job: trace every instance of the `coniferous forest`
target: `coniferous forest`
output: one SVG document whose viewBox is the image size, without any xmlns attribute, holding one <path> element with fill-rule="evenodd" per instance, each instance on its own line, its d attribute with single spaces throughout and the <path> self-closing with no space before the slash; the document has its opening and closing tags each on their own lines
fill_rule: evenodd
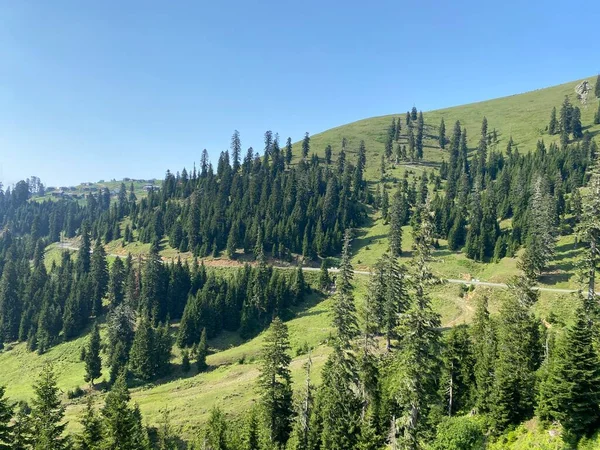
<svg viewBox="0 0 600 450">
<path fill-rule="evenodd" d="M 36 177 L 0 190 L 0 352 L 23 347 L 34 358 L 82 337 L 86 341 L 79 358 L 86 371 L 76 391 L 61 392 L 54 364 L 44 365 L 28 401 L 13 401 L 0 384 L 0 449 L 136 449 L 291 450 L 466 449 L 507 448 L 524 422 L 559 433 L 554 448 L 575 448 L 588 442 L 600 428 L 600 307 L 596 290 L 600 253 L 600 150 L 577 105 L 568 99 L 548 112 L 548 124 L 535 148 L 522 148 L 510 137 L 501 149 L 497 130 L 482 116 L 480 129 L 468 130 L 459 122 L 430 124 L 416 108 L 392 119 L 383 137 L 383 152 L 375 159 L 363 140 L 353 146 L 344 139 L 339 150 L 314 148 L 309 133 L 295 146 L 289 137 L 283 146 L 271 131 L 264 133 L 264 149 L 243 153 L 240 134 L 233 132 L 230 150 L 221 153 L 214 168 L 205 149 L 196 168 L 166 174 L 159 188 L 139 197 L 125 182 L 115 194 L 105 188 L 82 199 L 48 199 Z M 244 343 L 256 338 L 260 345 L 253 403 L 231 415 L 215 405 L 191 433 L 183 435 L 165 410 L 150 424 L 130 392 L 167 382 L 180 374 L 215 376 L 219 368 L 208 361 L 218 342 L 234 337 Z M 474 262 L 493 265 L 505 259 L 515 260 L 518 270 L 495 299 L 493 291 L 477 298 L 469 322 L 443 326 L 435 290 L 450 283 L 434 270 L 441 246 Z M 580 288 L 568 298 L 572 321 L 552 312 L 541 318 L 539 280 L 549 271 L 559 237 L 574 235 Z M 308 302 L 327 304 L 329 322 L 322 367 L 316 372 L 310 347 L 298 352 L 287 322 L 304 313 Z M 356 270 L 352 246 L 374 217 L 386 224 L 385 249 L 365 275 Z M 124 248 L 131 243 L 148 244 L 148 253 L 113 256 L 105 249 L 116 242 Z M 65 416 L 70 401 L 80 399 L 76 427 Z M 422 172 L 403 171 L 403 177 L 391 182 L 390 167 L 422 167 Z M 437 166 L 423 159 L 432 141 L 442 158 Z M 293 374 L 294 356 L 304 355 L 300 380 Z M 45 256 L 50 248 L 61 249 L 60 258 L 48 262 Z M 469 146 L 468 133 L 477 135 L 477 146 Z M 167 245 L 178 257 L 162 258 Z M 365 175 L 371 166 L 381 167 L 374 177 Z M 208 265 L 216 260 L 237 264 Z M 75 252 L 65 242 L 78 244 Z"/>
</svg>

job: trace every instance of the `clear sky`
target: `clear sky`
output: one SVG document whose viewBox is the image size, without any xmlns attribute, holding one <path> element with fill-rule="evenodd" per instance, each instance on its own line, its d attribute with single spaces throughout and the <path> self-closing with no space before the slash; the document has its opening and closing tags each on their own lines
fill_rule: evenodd
<svg viewBox="0 0 600 450">
<path fill-rule="evenodd" d="M 413 106 L 428 110 L 527 91 L 596 74 L 600 69 L 600 2 L 512 1 L 495 2 L 399 1 L 227 1 L 60 1 L 0 0 L 0 179 L 7 185 L 34 174 L 49 186 L 125 177 L 162 178 L 167 168 L 175 171 L 199 161 L 201 150 L 207 148 L 213 160 L 227 147 L 234 128 L 240 130 L 243 146 L 261 149 L 263 131 L 270 129 L 297 142 L 307 130 L 312 134 L 362 118 L 405 111 Z"/>
</svg>

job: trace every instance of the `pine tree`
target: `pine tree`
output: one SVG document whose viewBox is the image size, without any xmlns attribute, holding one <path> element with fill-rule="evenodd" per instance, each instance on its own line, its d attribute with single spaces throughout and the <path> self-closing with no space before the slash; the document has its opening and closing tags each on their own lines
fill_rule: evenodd
<svg viewBox="0 0 600 450">
<path fill-rule="evenodd" d="M 235 130 L 232 136 L 231 141 L 231 151 L 233 166 L 232 168 L 234 173 L 237 173 L 240 167 L 241 151 L 242 151 L 240 135 L 239 131 Z"/>
<path fill-rule="evenodd" d="M 439 378 L 439 362 L 440 316 L 433 311 L 428 293 L 429 286 L 438 282 L 427 265 L 431 255 L 431 246 L 433 238 L 433 227 L 430 204 L 428 199 L 420 212 L 421 223 L 415 234 L 414 239 L 416 248 L 413 262 L 414 272 L 411 280 L 413 287 L 412 302 L 405 314 L 402 315 L 398 328 L 399 342 L 399 351 L 395 354 L 394 370 L 398 370 L 395 396 L 401 414 L 395 424 L 401 431 L 401 443 L 407 448 L 417 448 L 421 438 L 428 428 L 428 409 L 437 402 L 437 382 Z"/>
<path fill-rule="evenodd" d="M 288 167 L 291 163 L 293 154 L 292 151 L 292 144 L 291 139 L 289 136 L 286 141 L 285 160 Z"/>
<path fill-rule="evenodd" d="M 150 380 L 155 374 L 154 365 L 155 333 L 147 318 L 143 317 L 138 324 L 130 351 L 129 360 L 129 367 L 133 375 L 144 381 Z"/>
<path fill-rule="evenodd" d="M 106 253 L 102 245 L 99 240 L 95 246 L 91 259 L 90 271 L 92 286 L 92 314 L 97 317 L 101 314 L 102 308 L 102 300 L 107 291 L 109 279 L 108 265 L 106 259 Z"/>
<path fill-rule="evenodd" d="M 548 130 L 549 134 L 552 135 L 556 134 L 558 127 L 557 114 L 556 107 L 553 107 L 551 114 Z"/>
<path fill-rule="evenodd" d="M 438 142 L 440 146 L 441 149 L 445 149 L 447 141 L 446 136 L 446 129 L 443 117 L 440 122 L 439 131 L 439 135 Z"/>
<path fill-rule="evenodd" d="M 33 448 L 36 450 L 56 450 L 68 448 L 68 441 L 63 435 L 66 423 L 62 423 L 64 418 L 65 408 L 62 404 L 59 395 L 56 376 L 53 367 L 47 364 L 41 372 L 37 382 L 34 386 L 34 397 L 32 401 L 31 422 L 33 441 Z"/>
<path fill-rule="evenodd" d="M 488 310 L 488 299 L 484 296 L 478 302 L 476 308 L 471 331 L 473 346 L 474 366 L 473 366 L 476 390 L 475 393 L 476 397 L 475 402 L 478 409 L 481 413 L 485 413 L 490 410 L 492 389 L 494 378 L 494 367 L 496 356 L 496 350 L 497 346 L 495 329 Z"/>
<path fill-rule="evenodd" d="M 356 309 L 352 292 L 352 286 L 351 281 L 353 277 L 353 268 L 351 264 L 350 244 L 351 242 L 351 231 L 347 229 L 344 235 L 343 247 L 340 267 L 336 279 L 336 294 L 333 306 L 333 317 L 332 321 L 336 334 L 336 339 L 339 343 L 340 348 L 343 352 L 348 353 L 351 349 L 351 342 L 358 334 L 358 325 L 356 315 Z"/>
<path fill-rule="evenodd" d="M 292 433 L 288 442 L 289 450 L 309 450 L 311 442 L 311 415 L 313 414 L 314 402 L 314 395 L 311 380 L 312 361 L 310 353 L 304 367 L 306 371 L 305 387 L 297 407 L 297 413 L 293 425 Z"/>
<path fill-rule="evenodd" d="M 310 137 L 308 132 L 306 132 L 302 143 L 302 155 L 305 160 L 307 158 L 310 151 Z"/>
<path fill-rule="evenodd" d="M 537 322 L 529 311 L 527 301 L 521 297 L 523 293 L 515 292 L 513 287 L 513 294 L 502 304 L 498 320 L 498 339 L 497 350 L 498 354 L 494 370 L 494 380 L 490 408 L 490 415 L 496 429 L 501 431 L 511 424 L 516 424 L 529 417 L 533 413 L 534 399 L 535 371 L 539 364 L 539 339 Z"/>
<path fill-rule="evenodd" d="M 15 264 L 11 259 L 7 259 L 0 281 L 0 342 L 10 342 L 16 340 L 19 335 L 19 325 L 21 318 L 21 301 L 18 294 L 18 279 Z"/>
<path fill-rule="evenodd" d="M 571 118 L 571 124 L 570 128 L 574 139 L 579 139 L 583 138 L 583 130 L 581 122 L 581 112 L 579 107 L 574 107 L 572 111 Z"/>
<path fill-rule="evenodd" d="M 442 371 L 440 382 L 440 395 L 444 401 L 446 415 L 451 416 L 461 412 L 467 412 L 472 405 L 472 388 L 474 379 L 473 366 L 474 362 L 468 328 L 464 325 L 460 325 L 454 327 L 445 335 L 441 353 Z"/>
<path fill-rule="evenodd" d="M 554 254 L 556 228 L 554 222 L 555 212 L 553 208 L 555 204 L 549 194 L 541 176 L 537 177 L 534 187 L 534 191 L 531 199 L 529 213 L 529 223 L 533 225 L 529 229 L 528 237 L 526 243 L 526 248 L 519 265 L 529 279 L 534 280 L 541 275 L 542 271 L 547 267 Z"/>
<path fill-rule="evenodd" d="M 129 405 L 130 396 L 125 379 L 125 373 L 121 372 L 116 379 L 109 393 L 106 395 L 104 407 L 101 411 L 102 419 L 102 427 L 104 436 L 102 448 L 109 449 L 137 450 L 135 443 L 136 420 L 133 409 Z"/>
<path fill-rule="evenodd" d="M 5 390 L 6 390 L 4 386 L 0 386 L 0 450 L 8 450 L 12 447 L 10 445 L 12 441 L 13 431 L 11 426 L 11 422 L 13 414 L 13 407 L 5 396 Z"/>
<path fill-rule="evenodd" d="M 568 329 L 564 338 L 558 344 L 553 356 L 548 376 L 549 388 L 545 393 L 548 398 L 541 398 L 541 404 L 545 406 L 540 412 L 545 418 L 559 421 L 564 428 L 567 440 L 580 437 L 595 431 L 600 421 L 600 373 L 598 356 L 593 343 L 593 332 L 585 309 L 581 306 L 576 309 L 576 323 Z"/>
<path fill-rule="evenodd" d="M 79 450 L 100 450 L 103 437 L 102 421 L 94 409 L 92 401 L 92 397 L 88 397 L 86 404 L 86 410 L 81 420 L 81 424 L 83 429 L 82 433 L 77 438 Z"/>
<path fill-rule="evenodd" d="M 319 275 L 319 288 L 324 292 L 329 288 L 331 284 L 331 280 L 329 274 L 327 261 L 324 258 L 322 261 L 320 270 Z"/>
<path fill-rule="evenodd" d="M 98 325 L 95 323 L 93 327 L 85 354 L 85 381 L 90 383 L 93 387 L 93 381 L 101 376 L 100 340 Z"/>
<path fill-rule="evenodd" d="M 407 270 L 404 266 L 400 266 L 396 257 L 386 252 L 382 258 L 382 265 L 384 268 L 384 286 L 382 312 L 382 331 L 386 339 L 386 348 L 389 352 L 391 348 L 391 340 L 397 337 L 398 318 L 405 313 L 409 305 L 410 301 L 408 293 L 406 275 Z"/>
<path fill-rule="evenodd" d="M 111 308 L 114 308 L 120 304 L 121 304 L 124 298 L 125 276 L 125 268 L 120 257 L 116 257 L 111 266 L 110 271 L 108 287 L 108 298 L 110 302 Z"/>
<path fill-rule="evenodd" d="M 17 406 L 17 411 L 14 418 L 14 422 L 12 426 L 12 440 L 10 448 L 12 450 L 30 450 L 33 448 L 32 423 L 29 406 L 25 403 L 22 403 Z"/>
<path fill-rule="evenodd" d="M 201 334 L 200 340 L 197 349 L 197 354 L 196 365 L 199 372 L 206 371 L 207 367 L 206 359 L 208 355 L 208 348 L 206 332 L 206 328 L 203 328 Z"/>
<path fill-rule="evenodd" d="M 256 408 L 252 407 L 246 414 L 242 438 L 242 445 L 240 450 L 255 450 L 259 449 L 261 444 L 260 439 L 259 419 L 258 414 Z"/>
<path fill-rule="evenodd" d="M 600 98 L 600 73 L 597 77 L 595 85 L 595 96 L 598 98 Z"/>
<path fill-rule="evenodd" d="M 89 225 L 86 221 L 82 226 L 81 235 L 81 243 L 78 251 L 76 260 L 77 262 L 77 268 L 79 273 L 86 273 L 90 271 L 90 256 L 91 248 L 89 230 Z"/>
<path fill-rule="evenodd" d="M 219 408 L 213 408 L 211 412 L 202 437 L 200 441 L 200 448 L 214 450 L 228 450 L 229 448 L 227 441 L 227 421 L 224 415 Z"/>
<path fill-rule="evenodd" d="M 263 346 L 259 380 L 259 387 L 262 397 L 262 402 L 270 429 L 271 441 L 281 444 L 285 443 L 289 437 L 292 413 L 292 399 L 291 376 L 289 368 L 291 360 L 289 354 L 290 346 L 287 326 L 279 318 L 275 318 L 266 334 Z"/>
<path fill-rule="evenodd" d="M 600 154 L 596 154 L 594 162 L 592 166 L 590 180 L 588 184 L 588 190 L 582 201 L 583 211 L 580 222 L 577 226 L 576 231 L 578 236 L 582 242 L 586 243 L 585 251 L 583 252 L 579 263 L 580 271 L 580 277 L 585 284 L 586 282 L 587 293 L 586 304 L 592 307 L 596 308 L 596 294 L 595 290 L 596 276 L 596 272 L 600 263 Z"/>
<path fill-rule="evenodd" d="M 404 222 L 404 214 L 405 210 L 404 205 L 404 199 L 402 191 L 399 188 L 395 193 L 393 197 L 390 213 L 390 221 L 389 240 L 390 250 L 393 256 L 397 257 L 402 254 L 402 226 Z"/>
<path fill-rule="evenodd" d="M 419 112 L 417 124 L 417 133 L 415 141 L 416 157 L 419 160 L 423 159 L 423 148 L 424 126 L 424 121 L 422 112 Z"/>
</svg>

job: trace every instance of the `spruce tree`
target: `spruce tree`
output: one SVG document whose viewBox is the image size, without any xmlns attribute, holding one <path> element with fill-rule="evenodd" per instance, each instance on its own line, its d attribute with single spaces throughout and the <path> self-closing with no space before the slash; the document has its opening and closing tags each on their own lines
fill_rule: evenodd
<svg viewBox="0 0 600 450">
<path fill-rule="evenodd" d="M 310 353 L 304 366 L 306 372 L 305 385 L 300 399 L 297 406 L 297 412 L 293 424 L 292 432 L 288 444 L 289 450 L 309 450 L 311 442 L 311 415 L 313 414 L 314 402 L 314 394 L 311 379 L 312 361 Z"/>
<path fill-rule="evenodd" d="M 310 137 L 308 132 L 306 132 L 302 143 L 302 155 L 305 160 L 307 158 L 310 151 Z"/>
<path fill-rule="evenodd" d="M 130 396 L 125 379 L 125 372 L 121 372 L 117 377 L 109 393 L 106 395 L 104 407 L 101 411 L 102 418 L 103 440 L 103 448 L 111 449 L 136 450 L 135 443 L 136 419 L 135 421 L 134 412 L 129 405 Z"/>
<path fill-rule="evenodd" d="M 351 242 L 351 231 L 347 229 L 344 235 L 343 247 L 341 261 L 336 279 L 336 293 L 333 305 L 333 316 L 332 320 L 333 326 L 336 332 L 336 340 L 338 341 L 340 349 L 349 357 L 351 357 L 352 340 L 358 336 L 358 325 L 356 315 L 356 309 L 352 292 L 353 288 L 351 282 L 353 275 L 353 268 L 351 264 L 350 244 Z"/>
<path fill-rule="evenodd" d="M 596 154 L 590 172 L 590 179 L 588 185 L 588 189 L 582 200 L 582 209 L 581 220 L 575 229 L 580 240 L 585 243 L 585 248 L 579 260 L 580 276 L 581 280 L 586 284 L 587 295 L 586 302 L 589 308 L 597 309 L 596 302 L 596 293 L 595 289 L 596 279 L 596 272 L 600 263 L 600 154 Z M 592 311 L 588 311 L 592 315 Z"/>
<path fill-rule="evenodd" d="M 324 292 L 329 288 L 331 284 L 331 280 L 329 275 L 328 266 L 326 259 L 323 259 L 322 261 L 320 270 L 319 275 L 319 288 Z"/>
<path fill-rule="evenodd" d="M 558 127 L 557 114 L 556 107 L 553 107 L 551 114 L 548 130 L 549 134 L 552 135 L 556 134 Z"/>
<path fill-rule="evenodd" d="M 399 188 L 394 194 L 390 211 L 390 221 L 389 240 L 390 250 L 393 256 L 397 257 L 402 254 L 402 226 L 404 222 L 404 200 L 403 193 Z"/>
<path fill-rule="evenodd" d="M 441 354 L 442 365 L 440 383 L 440 395 L 444 401 L 444 412 L 449 416 L 462 412 L 468 412 L 472 404 L 473 383 L 474 379 L 473 364 L 474 362 L 472 348 L 468 328 L 464 325 L 460 325 L 452 328 L 444 337 Z"/>
<path fill-rule="evenodd" d="M 19 335 L 19 326 L 21 318 L 21 300 L 18 294 L 18 278 L 14 262 L 10 259 L 7 259 L 0 281 L 0 342 L 10 342 L 16 340 Z"/>
<path fill-rule="evenodd" d="M 402 315 L 398 328 L 399 342 L 399 351 L 395 354 L 394 370 L 399 369 L 394 380 L 396 382 L 395 395 L 400 413 L 395 425 L 401 431 L 401 436 L 394 436 L 407 448 L 418 448 L 419 443 L 429 427 L 428 420 L 429 410 L 437 401 L 437 384 L 439 377 L 439 364 L 440 316 L 433 310 L 428 292 L 431 285 L 438 282 L 428 265 L 433 237 L 432 213 L 428 199 L 420 212 L 421 223 L 415 233 L 415 255 L 412 265 L 414 269 L 411 281 L 413 290 L 411 304 L 405 314 Z"/>
<path fill-rule="evenodd" d="M 556 231 L 555 220 L 555 205 L 541 176 L 538 176 L 535 182 L 533 194 L 530 201 L 529 218 L 530 227 L 526 244 L 526 248 L 519 263 L 519 266 L 530 280 L 534 280 L 541 275 L 542 271 L 547 267 L 554 253 Z"/>
<path fill-rule="evenodd" d="M 155 332 L 147 318 L 143 317 L 138 324 L 130 351 L 129 360 L 129 368 L 133 375 L 144 381 L 150 380 L 155 375 L 154 361 L 155 339 Z"/>
<path fill-rule="evenodd" d="M 32 401 L 31 418 L 31 425 L 33 440 L 33 448 L 36 450 L 56 450 L 68 448 L 68 439 L 62 435 L 67 424 L 63 422 L 65 409 L 60 400 L 56 376 L 52 366 L 46 365 L 40 374 L 38 380 L 34 386 L 34 397 Z"/>
<path fill-rule="evenodd" d="M 594 93 L 595 91 L 595 96 L 600 99 L 600 74 L 599 74 L 596 79 L 595 88 Z"/>
<path fill-rule="evenodd" d="M 201 334 L 199 344 L 197 348 L 197 352 L 196 365 L 199 372 L 206 371 L 207 367 L 206 359 L 208 355 L 208 348 L 206 332 L 206 328 L 203 328 Z"/>
<path fill-rule="evenodd" d="M 546 398 L 542 397 L 540 402 L 543 407 L 539 412 L 547 419 L 557 420 L 564 427 L 566 440 L 575 440 L 584 435 L 588 435 L 595 431 L 600 421 L 600 373 L 598 356 L 593 343 L 593 332 L 585 309 L 581 306 L 576 309 L 576 320 L 574 325 L 567 330 L 563 340 L 559 341 L 553 356 L 548 376 L 549 389 L 542 393 Z"/>
<path fill-rule="evenodd" d="M 85 381 L 88 382 L 93 386 L 95 380 L 101 376 L 101 372 L 100 343 L 100 337 L 98 325 L 95 323 L 92 329 L 85 355 Z"/>
<path fill-rule="evenodd" d="M 471 329 L 471 335 L 473 343 L 474 370 L 475 386 L 475 403 L 478 409 L 481 413 L 485 413 L 489 412 L 491 405 L 491 397 L 494 378 L 494 368 L 496 356 L 497 346 L 495 329 L 488 308 L 488 298 L 484 295 L 478 302 L 476 308 Z"/>
<path fill-rule="evenodd" d="M 114 308 L 120 304 L 121 304 L 124 299 L 125 278 L 126 274 L 122 259 L 117 256 L 111 266 L 110 271 L 108 287 L 108 297 L 111 308 Z"/>
<path fill-rule="evenodd" d="M 227 438 L 227 430 L 228 430 L 226 417 L 219 408 L 213 408 L 210 413 L 210 415 L 199 443 L 201 449 L 220 450 L 229 450 Z"/>
<path fill-rule="evenodd" d="M 446 147 L 447 140 L 446 139 L 446 129 L 444 120 L 442 117 L 439 128 L 439 133 L 438 142 L 441 149 L 445 149 Z"/>
<path fill-rule="evenodd" d="M 400 265 L 396 257 L 386 252 L 382 258 L 382 264 L 384 268 L 384 286 L 382 312 L 382 331 L 386 340 L 386 348 L 389 352 L 391 348 L 391 340 L 397 337 L 398 318 L 404 314 L 409 306 L 410 300 L 408 293 L 406 268 Z"/>
<path fill-rule="evenodd" d="M 500 431 L 513 424 L 517 424 L 530 417 L 533 412 L 534 403 L 535 371 L 539 364 L 539 342 L 538 325 L 533 316 L 529 311 L 526 299 L 522 298 L 523 293 L 515 292 L 513 287 L 513 293 L 501 306 L 498 322 L 498 339 L 497 350 L 498 354 L 494 370 L 494 380 L 491 398 L 490 413 L 495 429 Z"/>
<path fill-rule="evenodd" d="M 101 418 L 98 415 L 94 409 L 92 401 L 92 397 L 88 397 L 86 404 L 86 410 L 81 420 L 81 424 L 83 429 L 81 434 L 77 437 L 78 447 L 81 450 L 100 450 L 103 437 L 103 431 Z"/>
<path fill-rule="evenodd" d="M 262 398 L 262 402 L 270 429 L 270 435 L 271 441 L 283 445 L 289 437 L 291 421 L 293 411 L 292 404 L 291 376 L 289 367 L 291 360 L 289 353 L 290 347 L 287 327 L 279 318 L 275 318 L 271 324 L 266 334 L 262 351 L 262 360 L 260 368 L 259 387 Z"/>
<path fill-rule="evenodd" d="M 102 313 L 102 300 L 107 291 L 109 279 L 108 265 L 106 259 L 106 253 L 102 245 L 99 240 L 95 245 L 91 260 L 90 271 L 92 287 L 92 314 L 97 317 Z"/>
<path fill-rule="evenodd" d="M 13 407 L 5 396 L 5 387 L 0 385 L 0 450 L 9 450 L 11 446 L 13 431 L 11 426 L 11 422 L 13 414 Z"/>
</svg>

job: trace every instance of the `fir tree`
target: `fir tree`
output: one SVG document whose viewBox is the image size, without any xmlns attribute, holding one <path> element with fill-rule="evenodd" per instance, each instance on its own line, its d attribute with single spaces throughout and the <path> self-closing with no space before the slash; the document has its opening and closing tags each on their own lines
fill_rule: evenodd
<svg viewBox="0 0 600 450">
<path fill-rule="evenodd" d="M 304 367 L 306 371 L 305 386 L 297 406 L 297 413 L 293 425 L 292 433 L 288 442 L 289 450 L 309 450 L 311 442 L 311 416 L 313 412 L 314 404 L 314 395 L 311 380 L 312 361 L 310 353 Z"/>
<path fill-rule="evenodd" d="M 101 376 L 100 340 L 98 325 L 95 323 L 92 329 L 85 355 L 85 381 L 90 383 L 93 387 L 93 381 Z"/>
<path fill-rule="evenodd" d="M 206 332 L 206 328 L 203 328 L 201 334 L 199 344 L 197 348 L 197 352 L 196 365 L 199 372 L 206 371 L 207 367 L 206 359 L 208 355 L 208 348 Z"/>
<path fill-rule="evenodd" d="M 125 268 L 121 259 L 117 256 L 111 266 L 110 271 L 108 287 L 108 298 L 112 309 L 113 308 L 121 304 L 124 299 L 125 275 L 126 277 Z"/>
<path fill-rule="evenodd" d="M 56 377 L 53 367 L 47 364 L 41 372 L 37 382 L 34 386 L 34 397 L 32 401 L 31 422 L 33 441 L 33 448 L 36 450 L 56 450 L 68 448 L 68 440 L 63 435 L 66 423 L 63 423 L 65 408 L 60 401 Z"/>
<path fill-rule="evenodd" d="M 598 357 L 593 342 L 593 334 L 589 319 L 586 314 L 584 308 L 580 306 L 576 312 L 576 323 L 567 330 L 564 339 L 560 341 L 552 357 L 547 382 L 549 388 L 541 391 L 541 395 L 539 412 L 543 418 L 559 421 L 565 430 L 566 440 L 576 439 L 582 436 L 591 434 L 597 427 L 600 422 L 600 374 Z"/>
<path fill-rule="evenodd" d="M 402 226 L 404 222 L 405 209 L 404 206 L 404 197 L 402 192 L 399 188 L 395 193 L 393 197 L 390 213 L 390 220 L 389 240 L 390 250 L 393 256 L 398 257 L 402 254 Z"/>
<path fill-rule="evenodd" d="M 266 334 L 262 354 L 261 372 L 258 383 L 262 398 L 262 402 L 270 429 L 271 441 L 281 444 L 285 443 L 289 437 L 292 413 L 292 399 L 291 376 L 289 368 L 291 360 L 289 353 L 290 347 L 287 326 L 279 318 L 275 318 Z"/>
<path fill-rule="evenodd" d="M 557 114 L 556 107 L 553 107 L 551 114 L 548 130 L 549 134 L 552 135 L 556 134 L 558 127 Z"/>
<path fill-rule="evenodd" d="M 600 74 L 599 74 L 596 79 L 595 88 L 594 93 L 595 91 L 595 96 L 598 98 L 600 98 Z"/>
<path fill-rule="evenodd" d="M 484 296 L 478 301 L 471 329 L 471 334 L 473 345 L 474 367 L 473 365 L 476 391 L 476 395 L 475 402 L 478 409 L 481 413 L 485 413 L 489 411 L 491 406 L 491 398 L 494 376 L 494 367 L 496 356 L 496 335 L 493 323 L 488 310 L 488 299 Z"/>
<path fill-rule="evenodd" d="M 13 414 L 13 407 L 5 396 L 5 387 L 0 385 L 0 450 L 9 450 L 11 446 L 13 431 L 11 426 L 11 422 Z"/>
<path fill-rule="evenodd" d="M 102 418 L 103 440 L 102 448 L 110 449 L 137 450 L 135 443 L 136 420 L 133 409 L 129 405 L 130 396 L 125 379 L 125 373 L 121 372 L 116 379 L 109 393 L 106 395 L 104 407 L 101 411 Z"/>
<path fill-rule="evenodd" d="M 19 334 L 19 325 L 21 318 L 21 302 L 18 293 L 18 278 L 14 262 L 8 259 L 4 267 L 0 281 L 0 342 L 10 342 L 16 340 Z"/>
<path fill-rule="evenodd" d="M 331 280 L 329 274 L 327 261 L 324 258 L 322 261 L 320 270 L 319 275 L 319 288 L 324 292 L 329 288 L 331 284 Z"/>
<path fill-rule="evenodd" d="M 78 251 L 76 260 L 77 262 L 77 268 L 79 273 L 86 273 L 90 271 L 90 256 L 91 248 L 89 230 L 89 225 L 86 221 L 82 226 L 81 235 L 81 243 Z"/>
<path fill-rule="evenodd" d="M 92 314 L 97 317 L 102 313 L 102 300 L 107 291 L 109 279 L 108 264 L 107 266 L 106 255 L 104 248 L 98 240 L 95 246 L 91 259 L 90 271 L 92 287 Z"/>
<path fill-rule="evenodd" d="M 98 415 L 94 409 L 92 401 L 92 397 L 88 397 L 86 404 L 86 410 L 81 420 L 81 424 L 83 429 L 81 435 L 77 436 L 78 448 L 81 450 L 98 450 L 102 448 L 101 446 L 103 437 L 103 431 L 101 418 Z"/>
<path fill-rule="evenodd" d="M 306 132 L 302 143 L 302 155 L 305 160 L 307 158 L 310 151 L 310 137 L 308 132 Z"/>
<path fill-rule="evenodd" d="M 228 450 L 229 448 L 227 441 L 227 421 L 224 415 L 219 408 L 212 408 L 208 421 L 200 441 L 200 448 L 214 450 Z"/>
<path fill-rule="evenodd" d="M 130 351 L 129 362 L 129 367 L 133 375 L 144 381 L 150 380 L 155 375 L 154 364 L 155 333 L 147 318 L 143 317 L 138 324 Z"/>
<path fill-rule="evenodd" d="M 519 293 L 513 293 L 501 306 L 498 322 L 498 339 L 497 350 L 498 354 L 494 370 L 494 380 L 491 398 L 490 414 L 496 430 L 503 430 L 508 426 L 519 422 L 530 417 L 533 412 L 534 399 L 535 372 L 539 362 L 539 340 L 537 323 L 528 309 L 526 302 L 521 298 Z"/>
<path fill-rule="evenodd" d="M 447 141 L 446 138 L 446 129 L 444 121 L 442 117 L 439 128 L 439 133 L 438 142 L 441 149 L 445 149 Z"/>
<path fill-rule="evenodd" d="M 444 337 L 444 341 L 442 346 L 441 357 L 442 364 L 440 384 L 440 396 L 443 398 L 445 406 L 445 412 L 449 417 L 460 412 L 467 412 L 472 405 L 472 390 L 474 378 L 473 367 L 474 362 L 468 328 L 464 325 L 460 325 L 452 328 Z"/>
</svg>

